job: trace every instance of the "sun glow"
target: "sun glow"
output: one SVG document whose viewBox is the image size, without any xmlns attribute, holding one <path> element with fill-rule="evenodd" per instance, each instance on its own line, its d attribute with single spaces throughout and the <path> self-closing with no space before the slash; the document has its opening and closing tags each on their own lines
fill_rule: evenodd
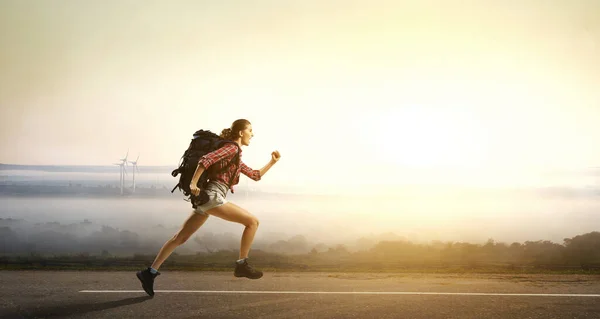
<svg viewBox="0 0 600 319">
<path fill-rule="evenodd" d="M 476 124 L 475 120 L 464 114 L 448 112 L 438 109 L 419 107 L 414 106 L 392 110 L 379 114 L 371 123 L 367 129 L 375 136 L 374 151 L 383 163 L 412 167 L 427 167 L 432 168 L 455 167 L 479 167 L 485 160 L 488 152 L 485 141 L 485 131 Z"/>
</svg>

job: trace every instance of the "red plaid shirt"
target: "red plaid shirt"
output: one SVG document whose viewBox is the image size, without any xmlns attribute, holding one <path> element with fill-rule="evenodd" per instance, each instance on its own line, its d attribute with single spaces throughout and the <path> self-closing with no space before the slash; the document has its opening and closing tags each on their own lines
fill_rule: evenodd
<svg viewBox="0 0 600 319">
<path fill-rule="evenodd" d="M 230 189 L 233 194 L 233 186 L 238 184 L 240 175 L 241 173 L 258 182 L 261 178 L 259 170 L 254 170 L 243 163 L 241 159 L 242 155 L 242 151 L 239 147 L 239 165 L 232 163 L 228 170 L 221 173 L 218 173 L 232 161 L 237 152 L 238 146 L 228 143 L 218 149 L 200 158 L 199 162 L 206 170 L 213 165 L 217 166 L 209 173 L 208 180 L 215 180 L 223 183 L 227 186 L 233 180 Z"/>
</svg>

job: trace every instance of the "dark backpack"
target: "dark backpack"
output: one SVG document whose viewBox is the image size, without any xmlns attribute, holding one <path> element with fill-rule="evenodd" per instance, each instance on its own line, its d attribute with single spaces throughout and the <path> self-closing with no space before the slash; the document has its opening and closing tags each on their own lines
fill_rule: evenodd
<svg viewBox="0 0 600 319">
<path fill-rule="evenodd" d="M 238 146 L 235 142 L 221 138 L 220 136 L 207 130 L 200 130 L 195 132 L 188 148 L 184 153 L 181 159 L 179 167 L 171 172 L 171 176 L 176 177 L 180 175 L 178 183 L 171 191 L 173 193 L 178 188 L 194 203 L 194 196 L 191 192 L 190 187 L 191 181 L 199 162 L 200 158 L 205 155 L 218 149 L 228 143 L 232 143 Z M 205 187 L 208 181 L 208 175 L 216 169 L 216 165 L 211 165 L 208 169 L 204 171 L 198 181 L 197 186 L 202 189 Z M 219 173 L 227 170 L 234 163 L 239 165 L 239 146 L 238 152 L 228 165 L 222 169 Z"/>
</svg>

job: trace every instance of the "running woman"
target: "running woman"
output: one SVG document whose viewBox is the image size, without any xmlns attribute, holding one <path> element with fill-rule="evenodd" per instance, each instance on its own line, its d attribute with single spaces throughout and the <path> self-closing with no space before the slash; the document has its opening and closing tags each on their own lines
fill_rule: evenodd
<svg viewBox="0 0 600 319">
<path fill-rule="evenodd" d="M 279 161 L 280 155 L 278 151 L 272 152 L 270 161 L 261 170 L 255 170 L 247 166 L 242 160 L 242 146 L 248 146 L 254 135 L 251 123 L 244 119 L 237 119 L 230 127 L 223 130 L 220 136 L 235 143 L 227 143 L 220 148 L 200 158 L 197 168 L 192 178 L 190 187 L 192 194 L 200 198 L 200 202 L 194 204 L 195 208 L 178 232 L 162 246 L 151 267 L 137 272 L 137 277 L 141 281 L 143 289 L 151 296 L 155 295 L 153 288 L 155 277 L 159 275 L 158 269 L 177 247 L 185 243 L 205 222 L 212 215 L 233 222 L 239 223 L 245 226 L 242 236 L 239 254 L 239 258 L 235 264 L 234 276 L 258 279 L 264 276 L 262 272 L 250 266 L 248 262 L 249 251 L 259 224 L 259 220 L 249 212 L 226 199 L 228 191 L 234 192 L 233 186 L 238 184 L 241 173 L 256 181 L 260 180 L 274 164 Z M 199 189 L 197 185 L 199 179 L 204 171 L 212 166 L 217 166 L 209 171 L 208 182 L 203 189 Z M 239 152 L 239 162 L 230 164 Z M 229 170 L 222 170 L 229 165 Z"/>
</svg>

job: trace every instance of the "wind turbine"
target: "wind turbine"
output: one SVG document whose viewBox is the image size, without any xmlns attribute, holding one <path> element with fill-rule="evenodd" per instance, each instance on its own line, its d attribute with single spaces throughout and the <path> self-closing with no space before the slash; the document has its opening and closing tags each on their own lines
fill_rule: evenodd
<svg viewBox="0 0 600 319">
<path fill-rule="evenodd" d="M 127 160 L 128 155 L 129 149 L 126 154 L 125 158 L 120 159 L 120 161 L 124 162 L 128 161 Z"/>
<path fill-rule="evenodd" d="M 120 166 L 120 189 L 121 195 L 123 195 L 124 177 L 127 173 L 125 169 L 125 167 L 127 164 L 128 150 L 125 158 L 119 160 L 122 162 L 113 164 L 116 165 Z"/>
<path fill-rule="evenodd" d="M 123 195 L 123 188 L 124 176 L 124 172 L 126 175 L 126 170 L 124 169 L 124 165 L 126 165 L 123 162 L 119 163 L 114 163 L 114 165 L 120 166 L 120 185 L 119 183 L 121 195 Z"/>
<path fill-rule="evenodd" d="M 132 161 L 128 162 L 130 163 L 134 166 L 132 167 L 133 173 L 133 193 L 135 193 L 136 184 L 135 183 L 135 175 L 136 169 L 139 173 L 138 163 L 137 165 L 139 158 L 139 153 L 136 161 Z"/>
</svg>

